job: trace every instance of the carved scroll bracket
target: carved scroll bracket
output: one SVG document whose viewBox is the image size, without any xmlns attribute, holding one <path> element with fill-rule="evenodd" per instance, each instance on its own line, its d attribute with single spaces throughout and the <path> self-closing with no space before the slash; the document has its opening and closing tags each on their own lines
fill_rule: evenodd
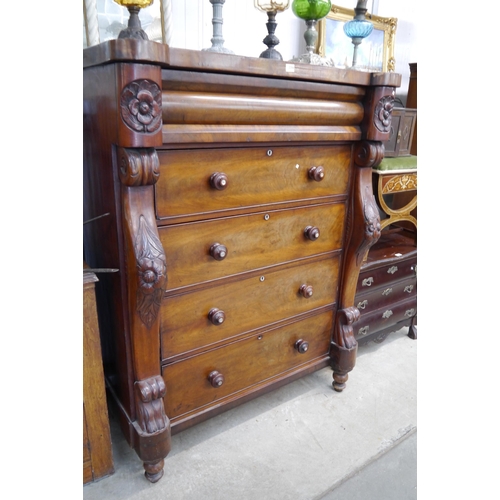
<svg viewBox="0 0 500 500">
<path fill-rule="evenodd" d="M 385 148 L 382 142 L 366 141 L 362 141 L 357 144 L 354 154 L 354 160 L 356 164 L 360 167 L 367 168 L 372 168 L 376 167 L 380 164 L 384 157 Z"/>
<path fill-rule="evenodd" d="M 145 380 L 135 382 L 136 399 L 138 410 L 138 423 L 143 432 L 149 434 L 153 434 L 163 430 L 170 424 L 164 410 L 163 398 L 166 394 L 166 387 L 162 377 L 158 375 Z"/>
<path fill-rule="evenodd" d="M 121 182 L 125 185 L 130 186 L 154 185 L 158 181 L 160 174 L 160 162 L 155 148 L 118 148 L 117 154 L 119 165 L 119 174 Z"/>
<path fill-rule="evenodd" d="M 160 480 L 163 475 L 164 458 L 170 450 L 171 444 L 171 437 L 170 422 L 165 413 L 163 398 L 166 396 L 166 387 L 163 378 L 159 375 L 135 382 L 135 390 L 136 402 L 138 413 L 137 424 L 141 437 L 142 448 L 139 448 L 138 453 L 144 461 L 145 476 L 150 482 L 154 483 Z"/>
</svg>

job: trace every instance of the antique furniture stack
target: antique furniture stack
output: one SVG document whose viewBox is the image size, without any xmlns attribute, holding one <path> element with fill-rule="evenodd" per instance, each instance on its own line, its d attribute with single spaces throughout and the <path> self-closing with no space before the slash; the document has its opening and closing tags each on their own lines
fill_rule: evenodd
<svg viewBox="0 0 500 500">
<path fill-rule="evenodd" d="M 172 434 L 318 369 L 331 365 L 334 390 L 342 391 L 355 364 L 357 345 L 353 328 L 360 314 L 354 303 L 359 271 L 370 247 L 380 237 L 380 219 L 372 189 L 372 168 L 383 160 L 383 141 L 388 140 L 395 89 L 400 85 L 401 75 L 390 73 L 373 74 L 304 64 L 177 49 L 147 41 L 118 39 L 84 49 L 84 218 L 100 218 L 85 226 L 85 257 L 92 267 L 117 268 L 119 272 L 101 276 L 97 289 L 107 383 L 117 405 L 126 438 L 144 463 L 147 478 L 153 482 L 161 478 Z"/>
<path fill-rule="evenodd" d="M 355 337 L 360 345 L 372 340 L 381 342 L 392 332 L 408 325 L 410 338 L 417 339 L 417 220 L 416 216 L 417 200 L 417 179 L 416 126 L 417 112 L 416 108 L 393 108 L 390 138 L 385 144 L 385 157 L 373 170 L 373 184 L 377 202 L 382 214 L 381 227 L 382 233 L 380 239 L 372 246 L 362 267 L 358 281 L 355 304 L 360 312 L 360 319 L 356 325 Z M 412 76 L 409 87 L 407 103 L 416 106 L 416 63 L 410 65 Z"/>
</svg>

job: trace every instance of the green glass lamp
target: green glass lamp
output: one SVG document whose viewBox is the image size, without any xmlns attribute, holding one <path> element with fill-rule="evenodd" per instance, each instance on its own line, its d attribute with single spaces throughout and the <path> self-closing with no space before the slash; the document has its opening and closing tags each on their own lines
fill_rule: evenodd
<svg viewBox="0 0 500 500">
<path fill-rule="evenodd" d="M 304 38 L 306 42 L 306 48 L 307 52 L 298 58 L 293 61 L 315 64 L 327 64 L 319 55 L 315 53 L 317 43 L 318 35 L 316 28 L 317 22 L 327 16 L 331 8 L 331 0 L 294 0 L 292 3 L 292 10 L 296 16 L 305 21 L 306 25 L 306 30 L 304 34 Z"/>
</svg>

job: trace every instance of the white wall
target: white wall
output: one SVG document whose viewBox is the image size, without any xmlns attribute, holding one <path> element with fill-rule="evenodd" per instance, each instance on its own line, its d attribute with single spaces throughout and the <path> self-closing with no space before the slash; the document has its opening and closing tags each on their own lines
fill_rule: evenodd
<svg viewBox="0 0 500 500">
<path fill-rule="evenodd" d="M 267 48 L 262 42 L 267 33 L 266 23 L 267 15 L 255 9 L 253 0 L 226 0 L 223 9 L 223 25 L 222 30 L 225 47 L 242 56 L 257 57 Z M 396 72 L 403 74 L 402 83 L 397 95 L 405 105 L 409 79 L 409 62 L 417 62 L 415 7 L 414 3 L 400 0 L 368 0 L 368 11 L 383 17 L 394 17 L 398 19 L 395 46 Z M 173 25 L 171 46 L 196 50 L 210 47 L 213 32 L 212 21 L 212 6 L 209 0 L 171 0 Z M 281 43 L 275 48 L 282 54 L 284 60 L 289 60 L 306 52 L 304 39 L 305 23 L 296 17 L 290 8 L 277 15 L 278 26 L 276 32 Z M 111 0 L 96 0 L 99 13 L 100 41 L 118 36 L 117 26 L 127 22 L 128 12 Z M 155 0 L 151 6 L 142 10 L 140 15 L 144 28 L 149 32 L 152 18 L 156 18 L 157 27 L 159 27 L 159 0 Z M 337 5 L 354 9 L 357 0 L 333 0 Z"/>
</svg>

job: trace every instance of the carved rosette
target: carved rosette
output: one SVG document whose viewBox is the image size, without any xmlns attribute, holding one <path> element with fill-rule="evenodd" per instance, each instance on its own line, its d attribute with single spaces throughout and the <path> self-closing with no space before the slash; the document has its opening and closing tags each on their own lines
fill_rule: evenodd
<svg viewBox="0 0 500 500">
<path fill-rule="evenodd" d="M 162 120 L 162 99 L 161 90 L 156 82 L 146 79 L 132 81 L 122 90 L 120 104 L 122 121 L 134 132 L 149 134 L 156 132 L 161 126 Z"/>
<path fill-rule="evenodd" d="M 160 177 L 160 162 L 155 148 L 143 148 L 137 149 L 119 148 L 118 155 L 120 168 L 119 169 L 120 180 L 124 185 L 131 186 L 154 185 Z"/>
<path fill-rule="evenodd" d="M 373 120 L 375 126 L 380 132 L 387 133 L 390 131 L 391 122 L 392 118 L 392 113 L 394 106 L 394 95 L 388 95 L 380 99 L 376 106 L 374 115 Z"/>
<path fill-rule="evenodd" d="M 161 242 L 155 232 L 148 224 L 145 218 L 141 214 L 135 245 L 138 284 L 137 297 L 137 309 L 139 316 L 144 324 L 150 329 L 158 315 L 163 294 L 166 287 L 166 274 L 167 270 L 166 259 Z"/>
<path fill-rule="evenodd" d="M 135 382 L 135 387 L 138 412 L 138 423 L 141 429 L 148 434 L 152 434 L 164 430 L 168 425 L 168 420 L 165 413 L 163 399 L 166 394 L 166 387 L 162 377 L 159 375 L 147 379 Z"/>
</svg>

